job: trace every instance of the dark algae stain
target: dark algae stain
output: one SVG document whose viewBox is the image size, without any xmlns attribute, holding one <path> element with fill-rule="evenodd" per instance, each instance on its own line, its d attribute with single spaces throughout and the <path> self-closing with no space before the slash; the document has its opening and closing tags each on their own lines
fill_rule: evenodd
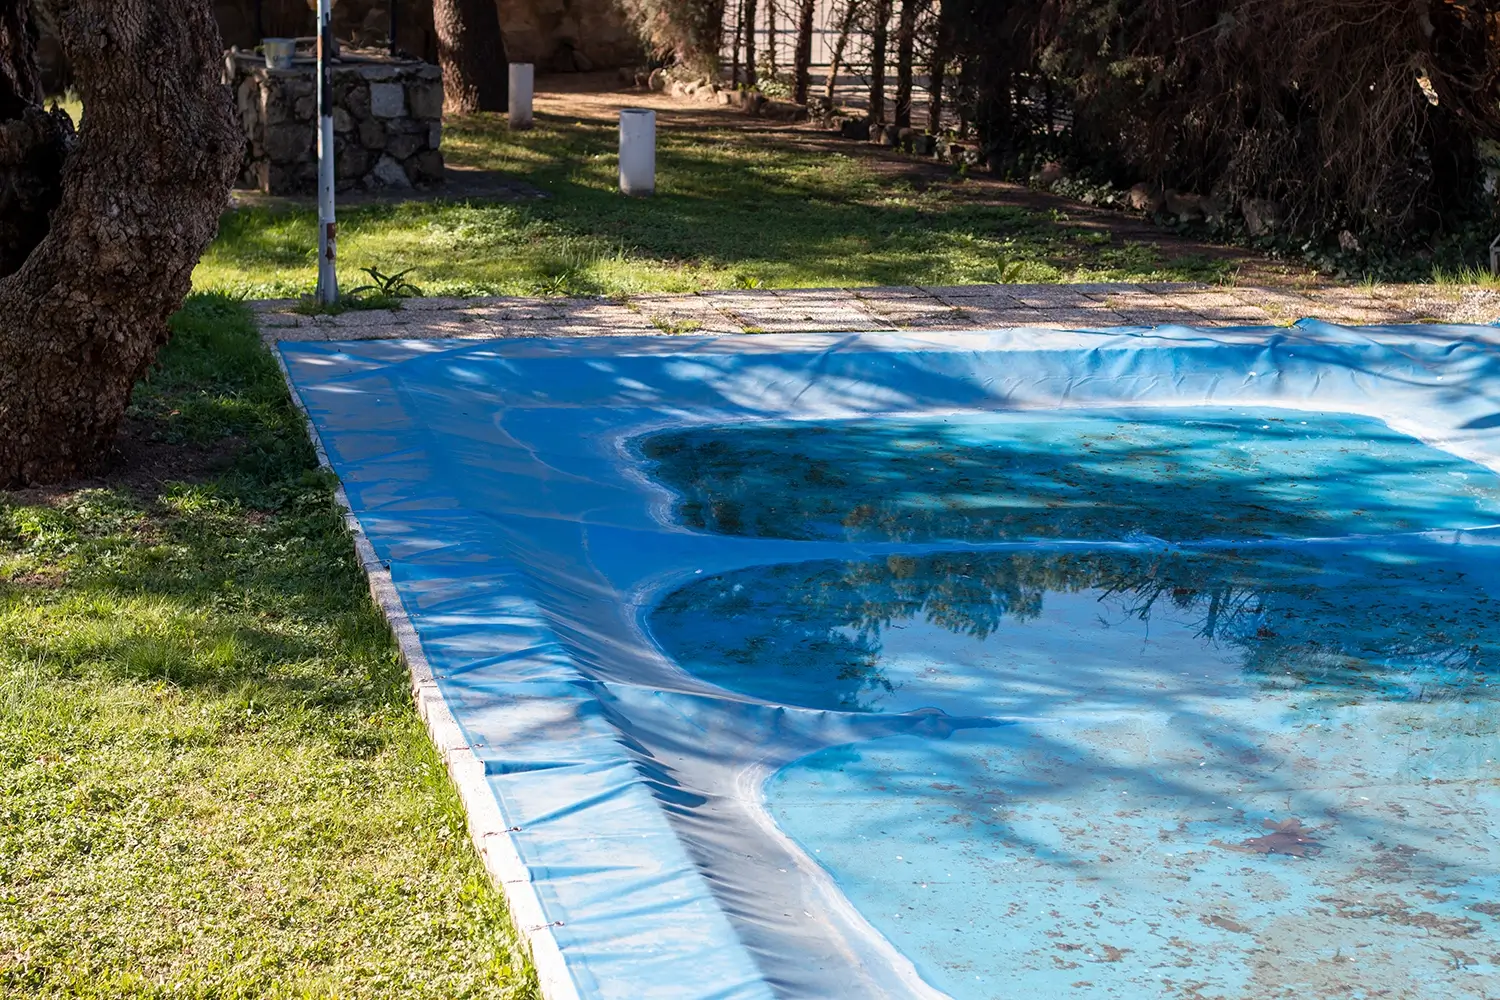
<svg viewBox="0 0 1500 1000">
<path fill-rule="evenodd" d="M 1312 836 L 1316 831 L 1305 828 L 1297 817 L 1277 822 L 1269 819 L 1263 821 L 1263 826 L 1271 832 L 1266 834 L 1249 838 L 1236 845 L 1214 840 L 1213 845 L 1230 850 L 1253 854 L 1266 855 L 1277 854 L 1300 858 L 1316 857 L 1324 850 L 1324 844 Z"/>
</svg>

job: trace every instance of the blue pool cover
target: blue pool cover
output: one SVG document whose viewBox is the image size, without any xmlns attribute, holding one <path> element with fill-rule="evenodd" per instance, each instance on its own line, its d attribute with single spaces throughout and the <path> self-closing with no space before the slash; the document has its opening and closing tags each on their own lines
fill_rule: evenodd
<svg viewBox="0 0 1500 1000">
<path fill-rule="evenodd" d="M 445 701 L 477 756 L 577 995 L 592 998 L 1247 998 L 1500 997 L 1500 393 L 1500 359 L 1491 329 L 1450 327 L 1341 328 L 1308 322 L 1291 329 L 1043 331 L 968 334 L 280 344 L 287 370 L 365 533 L 388 569 Z"/>
</svg>

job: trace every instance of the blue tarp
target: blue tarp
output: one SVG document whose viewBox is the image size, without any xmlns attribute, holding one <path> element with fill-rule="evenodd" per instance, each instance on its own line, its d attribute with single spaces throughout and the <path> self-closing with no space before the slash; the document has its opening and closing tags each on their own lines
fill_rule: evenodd
<svg viewBox="0 0 1500 1000">
<path fill-rule="evenodd" d="M 893 997 L 1365 995 L 1483 997 L 1500 975 L 1500 749 L 1492 681 L 1500 651 L 1500 581 L 1491 550 L 1500 528 L 1500 356 L 1483 327 L 1342 328 L 1307 322 L 1293 329 L 1041 331 L 964 334 L 280 344 L 283 359 L 358 518 L 392 577 L 448 704 L 478 756 L 583 997 Z"/>
</svg>

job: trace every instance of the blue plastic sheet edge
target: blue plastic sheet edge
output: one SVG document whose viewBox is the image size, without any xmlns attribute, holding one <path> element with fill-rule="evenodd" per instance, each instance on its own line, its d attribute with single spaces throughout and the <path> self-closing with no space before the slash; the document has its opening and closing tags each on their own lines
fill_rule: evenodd
<svg viewBox="0 0 1500 1000">
<path fill-rule="evenodd" d="M 466 557 L 463 538 L 444 540 L 446 569 L 429 573 L 420 552 L 380 557 L 364 533 L 381 534 L 383 521 L 420 520 L 423 512 L 403 510 L 399 462 L 382 472 L 378 457 L 363 468 L 358 501 L 339 491 L 375 595 L 393 625 L 412 670 L 419 705 L 465 800 L 476 845 L 509 899 L 516 922 L 530 943 L 546 995 L 553 999 L 600 996 L 763 997 L 778 995 L 732 925 L 704 875 L 666 818 L 663 802 L 611 723 L 610 692 L 577 669 L 539 605 L 534 583 L 516 566 L 485 562 L 463 584 L 470 607 L 477 588 L 486 591 L 488 642 L 472 656 L 476 665 L 504 663 L 503 680 L 450 674 L 440 686 L 428 662 L 427 647 L 462 640 L 467 621 L 445 635 L 442 617 L 445 588 L 454 587 L 453 565 Z M 1185 329 L 1082 331 L 1021 330 L 955 335 L 800 335 L 715 338 L 612 338 L 591 340 L 319 343 L 282 343 L 277 359 L 308 422 L 321 462 L 344 477 L 352 467 L 330 460 L 319 433 L 319 416 L 288 364 L 342 353 L 341 370 L 369 373 L 413 357 L 480 350 L 599 362 L 630 351 L 666 356 L 812 354 L 795 395 L 775 381 L 742 387 L 761 394 L 747 420 L 814 410 L 840 415 L 883 412 L 881 399 L 805 398 L 810 386 L 835 384 L 838 353 L 924 351 L 962 355 L 987 349 L 1072 352 L 1228 350 L 1223 371 L 1176 372 L 1108 359 L 1061 390 L 1055 385 L 1032 392 L 1047 373 L 1020 373 L 1010 384 L 975 386 L 971 398 L 950 400 L 958 408 L 1003 390 L 1008 406 L 1138 401 L 1162 390 L 1161 378 L 1202 379 L 1209 391 L 1232 382 L 1241 396 L 1278 395 L 1276 358 L 1302 356 L 1301 368 L 1316 373 L 1306 392 L 1319 393 L 1324 368 L 1369 397 L 1374 414 L 1401 418 L 1402 406 L 1382 407 L 1378 389 L 1430 370 L 1432 379 L 1401 389 L 1444 406 L 1452 436 L 1444 446 L 1494 467 L 1499 459 L 1492 432 L 1500 402 L 1483 390 L 1496 360 L 1493 331 L 1478 327 L 1348 328 L 1305 322 L 1296 328 Z M 423 433 L 399 412 L 431 401 L 406 398 L 393 384 L 394 407 L 377 418 L 395 455 L 404 436 Z M 713 413 L 686 400 L 657 404 L 664 424 L 734 418 L 727 406 Z M 498 726 L 518 736 L 504 747 L 487 747 L 477 732 Z M 407 602 L 422 603 L 429 626 L 420 637 L 412 625 Z M 593 865 L 556 864 L 555 857 L 596 857 Z M 553 789 L 566 776 L 567 800 L 558 806 Z M 923 995 L 920 985 L 908 982 L 906 995 Z M 516 550 L 545 551 L 545 540 Z"/>
<path fill-rule="evenodd" d="M 581 1000 L 581 996 L 546 913 L 546 907 L 515 844 L 488 779 L 488 766 L 479 759 L 437 684 L 419 638 L 386 563 L 378 557 L 341 484 L 334 491 L 374 601 L 386 619 L 409 672 L 414 702 L 464 807 L 470 838 L 489 876 L 503 890 L 514 927 L 526 943 L 543 995 L 550 1000 Z M 280 349 L 272 351 L 296 407 L 306 421 L 306 428 L 320 467 L 335 472 L 317 428 L 292 378 Z"/>
</svg>

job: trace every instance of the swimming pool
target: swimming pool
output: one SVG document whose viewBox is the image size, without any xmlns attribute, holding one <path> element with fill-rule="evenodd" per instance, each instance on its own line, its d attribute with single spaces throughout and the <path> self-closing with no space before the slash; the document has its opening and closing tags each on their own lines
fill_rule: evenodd
<svg viewBox="0 0 1500 1000">
<path fill-rule="evenodd" d="M 533 933 L 551 994 L 596 997 L 1013 997 L 1483 996 L 1500 971 L 1500 753 L 1494 677 L 1499 650 L 1500 401 L 1491 331 L 1468 328 L 1344 329 L 1309 323 L 1291 330 L 1009 331 L 929 337 L 882 335 L 280 345 L 286 367 L 413 634 L 407 637 L 491 798 L 468 804 L 486 851 L 503 841 L 523 929 Z"/>
</svg>

